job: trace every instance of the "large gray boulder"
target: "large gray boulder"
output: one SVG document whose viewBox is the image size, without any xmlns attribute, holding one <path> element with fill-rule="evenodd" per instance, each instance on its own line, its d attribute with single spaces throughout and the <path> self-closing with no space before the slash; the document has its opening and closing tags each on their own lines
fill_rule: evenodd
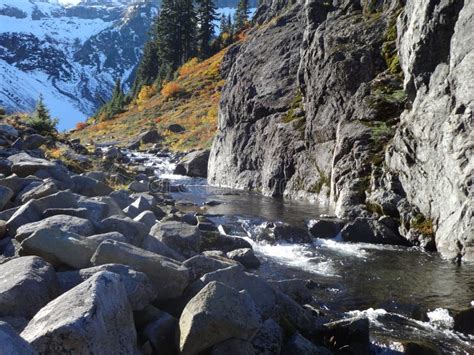
<svg viewBox="0 0 474 355">
<path fill-rule="evenodd" d="M 59 229 L 63 231 L 85 236 L 93 235 L 95 231 L 93 224 L 89 220 L 68 215 L 56 215 L 34 222 L 23 225 L 17 229 L 15 237 L 20 243 L 36 231 L 47 229 Z"/>
<path fill-rule="evenodd" d="M 38 186 L 34 187 L 16 198 L 21 200 L 19 201 L 23 204 L 33 199 L 38 199 L 57 193 L 59 190 L 56 184 L 52 179 L 46 179 L 43 183 L 39 183 Z"/>
<path fill-rule="evenodd" d="M 150 234 L 172 249 L 185 256 L 186 257 L 191 257 L 199 253 L 201 241 L 201 232 L 197 227 L 181 222 L 165 222 L 163 223 L 158 223 L 151 229 Z"/>
<path fill-rule="evenodd" d="M 129 303 L 125 289 L 118 275 L 108 272 L 100 272 L 56 299 L 38 312 L 21 334 L 40 354 L 63 354 L 67 353 L 80 354 L 137 354 L 137 337 L 134 325 L 132 310 Z"/>
<path fill-rule="evenodd" d="M 55 266 L 66 265 L 76 269 L 81 269 L 89 266 L 91 258 L 97 246 L 98 245 L 86 238 L 73 233 L 68 232 L 55 228 L 38 230 L 21 242 L 21 246 L 22 254 L 33 255 L 37 255 L 42 257 Z"/>
<path fill-rule="evenodd" d="M 324 347 L 315 345 L 310 341 L 304 337 L 300 333 L 296 333 L 290 337 L 282 350 L 282 355 L 329 355 L 334 354 L 330 350 Z"/>
<path fill-rule="evenodd" d="M 238 291 L 218 282 L 211 282 L 205 287 L 194 297 L 189 302 L 184 309 L 179 320 L 180 332 L 180 349 L 182 354 L 196 354 L 226 340 L 234 338 L 244 340 L 249 340 L 255 335 L 261 325 L 261 318 L 252 299 L 245 291 L 241 292 Z"/>
<path fill-rule="evenodd" d="M 36 182 L 41 182 L 41 179 L 33 177 L 24 178 L 16 176 L 17 175 L 12 175 L 8 177 L 3 179 L 0 179 L 0 186 L 3 186 L 9 188 L 13 191 L 15 196 L 28 185 L 31 183 Z"/>
<path fill-rule="evenodd" d="M 93 265 L 100 265 L 113 263 L 117 263 L 127 265 L 136 270 L 145 273 L 150 279 L 157 289 L 156 300 L 163 300 L 176 298 L 180 296 L 189 283 L 189 270 L 178 262 L 172 259 L 153 253 L 144 250 L 125 243 L 110 241 L 104 241 L 97 249 L 91 260 Z"/>
<path fill-rule="evenodd" d="M 356 219 L 346 224 L 341 231 L 343 241 L 379 244 L 400 245 L 409 245 L 408 241 L 379 221 L 369 218 L 356 218 Z"/>
<path fill-rule="evenodd" d="M 0 342 L 1 348 L 0 353 L 7 355 L 36 355 L 37 353 L 29 343 L 19 336 L 13 328 L 6 322 L 0 321 Z"/>
<path fill-rule="evenodd" d="M 0 186 L 0 210 L 3 210 L 4 208 L 14 195 L 13 191 L 10 189 L 6 187 Z"/>
<path fill-rule="evenodd" d="M 100 196 L 104 196 L 110 194 L 113 190 L 109 186 L 102 182 L 94 179 L 90 177 L 77 175 L 71 178 L 73 183 L 73 192 L 77 193 L 81 195 L 91 197 Z"/>
<path fill-rule="evenodd" d="M 214 257 L 203 255 L 197 255 L 191 258 L 190 258 L 183 262 L 183 265 L 189 268 L 194 278 L 200 278 L 206 274 L 212 272 L 223 269 L 233 266 L 239 266 L 239 263 L 228 259 L 223 257 Z"/>
<path fill-rule="evenodd" d="M 204 285 L 214 281 L 223 283 L 237 290 L 244 290 L 248 292 L 253 299 L 259 311 L 263 316 L 265 318 L 272 317 L 277 301 L 277 294 L 270 284 L 258 276 L 243 271 L 242 267 L 234 266 L 206 274 L 200 279 Z"/>
<path fill-rule="evenodd" d="M 178 252 L 176 250 L 172 249 L 166 245 L 157 238 L 151 235 L 147 235 L 144 239 L 141 248 L 148 251 L 164 256 L 171 258 L 178 261 L 184 261 L 186 258 Z"/>
<path fill-rule="evenodd" d="M 188 154 L 180 160 L 175 170 L 175 174 L 186 175 L 192 177 L 201 177 L 206 178 L 207 176 L 208 163 L 210 154 L 209 150 L 200 150 Z"/>
<path fill-rule="evenodd" d="M 40 207 L 36 200 L 31 200 L 23 205 L 13 213 L 13 215 L 8 219 L 7 224 L 7 228 L 10 234 L 15 236 L 17 229 L 26 224 L 34 222 L 40 220 L 42 216 L 42 212 Z"/>
<path fill-rule="evenodd" d="M 99 223 L 98 228 L 101 233 L 113 232 L 114 231 L 118 232 L 122 234 L 129 239 L 133 241 L 132 244 L 139 246 L 142 242 L 145 237 L 148 233 L 148 227 L 142 223 L 133 220 L 127 217 L 118 216 L 114 215 L 103 220 Z"/>
<path fill-rule="evenodd" d="M 26 153 L 22 152 L 11 156 L 8 158 L 12 163 L 12 167 L 11 165 L 12 172 L 16 174 L 21 177 L 25 177 L 30 175 L 34 175 L 38 170 L 54 168 L 56 164 L 52 162 L 45 159 L 37 158 L 33 157 Z"/>
<path fill-rule="evenodd" d="M 106 271 L 118 274 L 124 286 L 131 306 L 134 311 L 141 310 L 151 303 L 155 298 L 156 291 L 149 279 L 145 274 L 134 270 L 127 266 L 118 264 L 106 264 L 103 265 L 75 271 L 61 272 L 57 274 L 61 292 L 62 293 L 66 292 L 92 277 L 100 272 Z"/>
<path fill-rule="evenodd" d="M 237 249 L 227 253 L 227 257 L 232 260 L 239 262 L 244 266 L 249 269 L 255 269 L 259 267 L 260 265 L 260 261 L 255 255 L 252 249 L 248 248 L 244 248 L 242 249 Z"/>
<path fill-rule="evenodd" d="M 53 267 L 42 259 L 35 256 L 28 256 L 14 259 L 0 265 L 0 273 L 1 277 L 0 288 L 0 317 L 12 316 L 13 317 L 22 317 L 30 319 L 44 306 L 58 295 L 59 291 L 58 281 Z"/>
<path fill-rule="evenodd" d="M 3 124 L 0 124 L 0 135 L 5 136 L 8 138 L 14 139 L 18 138 L 19 134 L 19 131 L 14 127 L 10 125 L 1 123 Z"/>
</svg>

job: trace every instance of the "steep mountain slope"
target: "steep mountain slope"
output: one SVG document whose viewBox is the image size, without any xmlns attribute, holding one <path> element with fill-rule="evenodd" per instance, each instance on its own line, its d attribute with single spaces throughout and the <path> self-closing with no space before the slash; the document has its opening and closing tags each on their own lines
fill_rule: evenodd
<svg viewBox="0 0 474 355">
<path fill-rule="evenodd" d="M 125 112 L 116 116 L 111 120 L 89 125 L 72 133 L 72 138 L 79 138 L 83 144 L 94 143 L 117 142 L 125 146 L 129 143 L 135 141 L 135 137 L 142 133 L 145 129 L 156 128 L 164 137 L 163 145 L 175 151 L 183 151 L 199 148 L 210 148 L 217 127 L 217 109 L 223 82 L 219 69 L 226 49 L 206 60 L 201 62 L 192 60 L 181 68 L 176 80 L 164 86 L 163 91 L 157 92 L 152 86 L 144 88 L 138 98 L 127 107 Z"/>
<path fill-rule="evenodd" d="M 361 0 L 322 1 L 318 0 L 301 1 L 263 0 L 257 14 L 257 26 L 238 50 L 230 51 L 225 61 L 233 63 L 220 102 L 218 133 L 213 145 L 209 167 L 209 180 L 212 184 L 255 189 L 267 195 L 308 198 L 329 204 L 338 216 L 350 219 L 358 218 L 342 235 L 347 240 L 361 236 L 371 241 L 403 243 L 400 234 L 412 243 L 430 249 L 437 248 L 447 258 L 474 260 L 472 198 L 473 155 L 472 150 L 473 100 L 472 79 L 473 67 L 473 42 L 468 28 L 474 4 L 462 1 L 400 0 L 371 1 Z"/>
<path fill-rule="evenodd" d="M 152 21 L 157 12 L 159 1 L 105 1 L 83 2 L 76 6 L 65 7 L 56 1 L 22 0 L 0 0 L 0 70 L 5 73 L 0 80 L 0 105 L 4 106 L 10 111 L 30 111 L 39 95 L 43 93 L 46 102 L 53 114 L 61 118 L 61 128 L 70 128 L 79 120 L 94 112 L 103 99 L 108 99 L 115 79 L 121 79 L 126 86 L 130 84 Z"/>
</svg>

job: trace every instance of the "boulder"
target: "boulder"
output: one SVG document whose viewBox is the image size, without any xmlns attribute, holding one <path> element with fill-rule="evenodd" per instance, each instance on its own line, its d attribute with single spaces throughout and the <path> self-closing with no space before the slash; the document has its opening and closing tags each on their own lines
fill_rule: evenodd
<svg viewBox="0 0 474 355">
<path fill-rule="evenodd" d="M 128 188 L 130 191 L 139 193 L 143 192 L 147 192 L 151 189 L 149 187 L 149 183 L 140 181 L 133 181 L 133 182 L 129 184 Z"/>
<path fill-rule="evenodd" d="M 300 304 L 304 304 L 311 303 L 313 300 L 311 290 L 315 288 L 316 284 L 311 280 L 295 279 L 288 279 L 290 280 L 269 281 L 270 284 L 277 290 L 287 295 Z"/>
<path fill-rule="evenodd" d="M 104 183 L 106 182 L 106 173 L 102 171 L 92 171 L 85 173 L 84 176 L 91 178 Z"/>
<path fill-rule="evenodd" d="M 38 199 L 57 193 L 59 190 L 56 184 L 52 179 L 48 179 L 39 184 L 28 191 L 18 196 L 17 199 L 20 199 L 21 205 L 33 199 Z M 32 185 L 34 184 L 29 184 Z"/>
<path fill-rule="evenodd" d="M 311 235 L 317 238 L 324 238 L 322 239 L 334 238 L 338 235 L 344 226 L 346 221 L 340 219 L 334 218 L 321 218 L 319 219 L 312 220 L 308 222 L 308 228 Z"/>
<path fill-rule="evenodd" d="M 0 353 L 7 355 L 36 355 L 37 353 L 30 344 L 17 334 L 15 330 L 6 322 L 0 321 L 0 340 L 1 348 Z"/>
<path fill-rule="evenodd" d="M 44 217 L 42 218 L 48 218 L 53 216 L 62 215 L 75 217 L 83 219 L 88 219 L 90 216 L 90 212 L 88 209 L 84 208 L 49 208 L 44 211 L 42 216 Z"/>
<path fill-rule="evenodd" d="M 227 268 L 233 266 L 238 266 L 239 268 L 239 263 L 233 261 L 222 257 L 212 257 L 204 255 L 197 255 L 183 262 L 183 265 L 190 269 L 193 279 L 197 279 L 203 276 L 208 273 Z"/>
<path fill-rule="evenodd" d="M 93 265 L 100 265 L 114 263 L 118 263 L 127 265 L 138 271 L 145 273 L 150 279 L 157 289 L 157 299 L 162 300 L 171 299 L 179 297 L 187 286 L 189 282 L 189 270 L 176 261 L 172 259 L 135 247 L 129 244 L 112 241 L 104 241 L 97 249 L 91 260 Z"/>
<path fill-rule="evenodd" d="M 7 221 L 7 229 L 13 237 L 16 233 L 18 228 L 29 223 L 35 222 L 41 219 L 42 216 L 40 207 L 37 200 L 31 200 L 23 205 L 17 210 L 14 213 Z"/>
<path fill-rule="evenodd" d="M 176 174 L 185 175 L 193 177 L 200 177 L 207 178 L 207 171 L 210 152 L 207 150 L 200 150 L 188 154 L 184 157 L 180 161 L 177 166 L 174 173 Z"/>
<path fill-rule="evenodd" d="M 241 267 L 235 266 L 212 272 L 204 275 L 200 280 L 204 286 L 205 285 L 214 281 L 223 283 L 228 286 L 240 291 L 241 290 L 247 291 L 254 301 L 257 307 L 257 308 L 264 318 L 272 317 L 277 301 L 277 292 L 271 287 L 269 283 L 257 276 L 244 272 Z"/>
<path fill-rule="evenodd" d="M 216 250 L 221 251 L 226 253 L 233 250 L 247 248 L 252 248 L 251 244 L 243 238 L 237 237 L 228 236 L 221 234 L 217 232 L 202 232 L 201 246 L 201 250 L 211 250 L 215 251 Z"/>
<path fill-rule="evenodd" d="M 24 137 L 20 147 L 17 149 L 24 150 L 32 150 L 37 149 L 43 145 L 47 142 L 47 140 L 44 136 L 37 134 L 34 134 Z"/>
<path fill-rule="evenodd" d="M 247 292 L 240 292 L 221 283 L 217 282 L 211 282 L 206 286 L 194 297 L 189 302 L 184 309 L 179 320 L 180 334 L 180 349 L 182 354 L 196 354 L 221 342 L 234 338 L 244 340 L 248 340 L 252 338 L 261 326 L 261 319 L 258 313 L 254 302 Z"/>
<path fill-rule="evenodd" d="M 157 254 L 171 258 L 178 261 L 184 261 L 185 257 L 178 252 L 172 249 L 155 237 L 151 235 L 147 235 L 144 240 L 141 246 L 143 249 Z"/>
<path fill-rule="evenodd" d="M 169 126 L 168 124 L 167 130 L 173 133 L 181 133 L 185 131 L 186 129 L 182 126 L 178 124 L 170 124 Z"/>
<path fill-rule="evenodd" d="M 43 181 L 38 178 L 33 177 L 23 178 L 19 177 L 15 175 L 12 175 L 6 178 L 0 179 L 0 186 L 6 187 L 12 190 L 15 196 L 28 185 L 33 182 L 41 182 Z"/>
<path fill-rule="evenodd" d="M 142 223 L 147 226 L 147 228 L 151 229 L 157 222 L 157 220 L 155 214 L 151 211 L 144 211 L 132 219 L 137 222 Z"/>
<path fill-rule="evenodd" d="M 63 231 L 73 233 L 84 236 L 94 235 L 94 227 L 89 220 L 67 215 L 55 215 L 36 222 L 28 223 L 18 228 L 16 233 L 15 238 L 20 242 L 29 237 L 33 232 L 45 229 L 59 229 Z"/>
<path fill-rule="evenodd" d="M 78 204 L 79 196 L 69 191 L 58 191 L 60 192 L 35 200 L 37 204 L 41 211 L 51 208 L 75 208 L 79 207 Z"/>
<path fill-rule="evenodd" d="M 120 209 L 124 209 L 125 208 L 133 202 L 133 200 L 130 196 L 129 192 L 125 190 L 116 190 L 118 191 L 113 191 L 109 196 L 115 201 L 120 208 Z"/>
<path fill-rule="evenodd" d="M 255 255 L 252 249 L 248 248 L 243 248 L 245 249 L 237 249 L 227 253 L 227 257 L 232 260 L 239 262 L 244 266 L 249 269 L 255 269 L 259 267 L 260 265 L 260 261 Z"/>
<path fill-rule="evenodd" d="M 165 222 L 156 224 L 150 231 L 150 235 L 159 240 L 170 248 L 182 255 L 189 258 L 200 252 L 201 234 L 198 228 L 182 222 Z"/>
<path fill-rule="evenodd" d="M 107 264 L 99 266 L 83 269 L 76 271 L 61 272 L 57 274 L 61 291 L 62 294 L 66 292 L 92 277 L 100 272 L 107 271 L 119 275 L 124 286 L 131 306 L 134 311 L 141 310 L 151 303 L 155 297 L 156 291 L 149 279 L 145 274 L 134 270 L 127 266 L 118 264 Z"/>
<path fill-rule="evenodd" d="M 138 352 L 136 343 L 137 337 L 134 325 L 132 310 L 130 306 L 125 288 L 118 275 L 108 272 L 100 272 L 51 302 L 35 316 L 21 334 L 40 354 L 49 354 L 54 353 L 63 354 L 67 353 L 76 354 L 134 354 Z"/>
<path fill-rule="evenodd" d="M 4 136 L 8 138 L 14 139 L 18 138 L 19 134 L 18 130 L 12 126 L 7 124 L 0 124 L 0 135 Z"/>
<path fill-rule="evenodd" d="M 280 222 L 275 222 L 273 230 L 274 236 L 276 241 L 281 240 L 288 241 L 294 243 L 311 243 L 312 239 L 309 235 L 307 231 L 302 228 L 288 224 Z"/>
<path fill-rule="evenodd" d="M 11 169 L 13 173 L 21 177 L 26 177 L 30 175 L 33 175 L 39 170 L 54 168 L 56 167 L 56 163 L 54 163 L 45 159 L 37 158 L 33 157 L 26 153 L 22 152 L 11 156 L 8 158 L 12 163 Z"/>
<path fill-rule="evenodd" d="M 252 340 L 252 344 L 257 354 L 263 354 L 267 355 L 276 354 L 280 354 L 281 352 L 282 345 L 284 333 L 282 328 L 278 324 L 277 322 L 270 318 L 264 321 L 261 327 L 258 332 Z"/>
<path fill-rule="evenodd" d="M 124 235 L 127 239 L 131 240 L 133 245 L 137 245 L 138 246 L 142 244 L 143 240 L 148 233 L 148 228 L 142 223 L 133 220 L 127 217 L 115 216 L 111 216 L 101 221 L 98 227 L 101 233 L 113 232 L 114 231 L 118 232 Z"/>
<path fill-rule="evenodd" d="M 119 160 L 123 158 L 123 154 L 122 153 L 119 149 L 115 147 L 108 148 L 104 155 L 104 158 L 108 160 Z"/>
<path fill-rule="evenodd" d="M 147 324 L 143 330 L 143 334 L 147 340 L 151 343 L 153 350 L 157 353 L 165 355 L 174 355 L 178 353 L 178 347 L 174 340 L 178 338 L 179 334 L 179 327 L 178 320 L 166 312 L 158 311 L 158 313 L 153 321 Z"/>
<path fill-rule="evenodd" d="M 113 190 L 109 186 L 102 182 L 89 177 L 85 176 L 76 175 L 71 178 L 73 183 L 73 192 L 85 196 L 91 197 L 100 196 L 104 196 L 110 194 Z"/>
<path fill-rule="evenodd" d="M 66 232 L 56 228 L 38 230 L 21 242 L 21 249 L 23 254 L 40 256 L 55 266 L 66 265 L 76 269 L 81 269 L 89 266 L 90 260 L 94 252 L 97 245 L 91 241 L 74 233 Z"/>
<path fill-rule="evenodd" d="M 58 295 L 59 287 L 55 271 L 51 265 L 39 257 L 35 256 L 28 256 L 13 259 L 0 265 L 0 273 L 1 277 L 0 288 L 0 317 L 10 316 L 15 317 L 22 317 L 30 319 L 44 306 Z"/>
<path fill-rule="evenodd" d="M 471 308 L 464 310 L 461 311 L 454 316 L 454 330 L 458 331 L 459 332 L 467 334 L 474 335 L 474 308 L 471 307 Z"/>
<path fill-rule="evenodd" d="M 102 243 L 103 241 L 108 240 L 112 240 L 125 243 L 129 243 L 133 240 L 126 237 L 122 234 L 118 232 L 107 232 L 109 233 L 98 234 L 90 236 L 87 237 L 87 239 L 92 241 L 98 245 Z"/>
<path fill-rule="evenodd" d="M 13 191 L 9 188 L 1 186 L 0 187 L 0 210 L 3 210 L 4 208 L 10 201 L 14 195 Z"/>
<path fill-rule="evenodd" d="M 7 176 L 11 175 L 11 161 L 10 161 L 7 159 L 1 159 L 0 157 L 0 174 Z"/>
<path fill-rule="evenodd" d="M 400 236 L 399 233 L 387 227 L 383 224 L 374 219 L 368 218 L 356 218 L 356 219 L 347 223 L 345 227 L 341 231 L 341 236 L 344 241 L 352 242 L 395 245 L 405 245 L 409 244 L 406 239 Z"/>
<path fill-rule="evenodd" d="M 325 324 L 320 331 L 320 333 L 326 346 L 332 350 L 336 350 L 343 347 L 352 353 L 359 354 L 365 354 L 369 353 L 369 347 L 370 343 L 369 338 L 369 320 L 364 317 L 354 317 Z"/>
</svg>

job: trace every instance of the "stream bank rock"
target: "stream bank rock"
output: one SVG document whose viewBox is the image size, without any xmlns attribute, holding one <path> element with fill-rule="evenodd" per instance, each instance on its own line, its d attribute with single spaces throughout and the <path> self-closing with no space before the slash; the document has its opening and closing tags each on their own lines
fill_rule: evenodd
<svg viewBox="0 0 474 355">
<path fill-rule="evenodd" d="M 180 331 L 180 348 L 182 354 L 195 354 L 223 341 L 234 338 L 245 340 L 251 339 L 258 330 L 261 325 L 261 320 L 254 303 L 251 297 L 244 291 L 240 292 L 221 283 L 217 282 L 211 282 L 198 293 L 186 306 L 182 313 L 179 321 Z"/>
<path fill-rule="evenodd" d="M 157 291 L 156 300 L 164 300 L 176 298 L 180 296 L 189 283 L 190 277 L 189 270 L 177 261 L 127 244 L 108 240 L 100 244 L 95 253 L 91 259 L 91 263 L 96 266 L 106 264 L 115 263 L 127 265 L 136 270 L 142 272 L 148 276 L 155 287 Z"/>
<path fill-rule="evenodd" d="M 1 277 L 0 288 L 0 317 L 10 316 L 15 317 L 23 317 L 27 319 L 31 318 L 44 306 L 56 297 L 59 293 L 59 286 L 56 274 L 52 266 L 39 257 L 35 256 L 26 256 L 11 260 L 0 265 L 0 273 Z"/>
<path fill-rule="evenodd" d="M 86 354 L 137 354 L 137 337 L 132 312 L 125 289 L 120 280 L 119 276 L 109 272 L 100 272 L 50 303 L 38 312 L 20 335 L 31 344 L 39 354 L 63 353 Z"/>
<path fill-rule="evenodd" d="M 208 174 L 208 164 L 210 152 L 207 150 L 200 150 L 188 154 L 180 160 L 174 172 L 176 174 L 182 175 L 186 175 L 192 177 L 199 177 L 206 178 Z"/>
</svg>

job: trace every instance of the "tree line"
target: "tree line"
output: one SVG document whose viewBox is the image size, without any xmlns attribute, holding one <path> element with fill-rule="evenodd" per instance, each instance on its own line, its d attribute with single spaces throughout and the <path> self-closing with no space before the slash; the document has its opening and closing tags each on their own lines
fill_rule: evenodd
<svg viewBox="0 0 474 355">
<path fill-rule="evenodd" d="M 222 49 L 234 42 L 237 34 L 243 30 L 248 24 L 249 12 L 249 0 L 240 0 L 234 17 L 222 15 L 220 23 L 220 34 L 216 35 L 214 25 L 218 18 L 217 9 L 213 0 L 163 0 L 160 11 L 151 28 L 149 41 L 145 45 L 142 57 L 137 70 L 136 77 L 129 94 L 125 96 L 120 80 L 117 79 L 111 100 L 101 107 L 96 115 L 102 120 L 111 118 L 115 115 L 123 111 L 124 107 L 137 97 L 142 87 L 146 85 L 155 85 L 158 91 L 164 82 L 172 80 L 175 76 L 177 69 L 192 58 L 197 57 L 201 59 L 207 59 Z"/>
</svg>

